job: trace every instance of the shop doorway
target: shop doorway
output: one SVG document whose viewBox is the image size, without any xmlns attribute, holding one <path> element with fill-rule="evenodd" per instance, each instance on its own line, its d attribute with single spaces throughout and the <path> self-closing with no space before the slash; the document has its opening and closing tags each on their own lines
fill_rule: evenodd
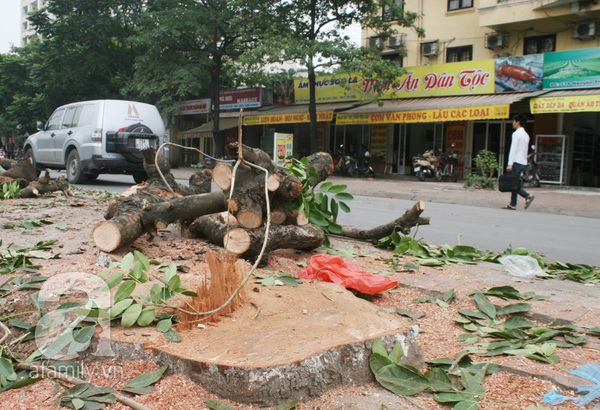
<svg viewBox="0 0 600 410">
<path fill-rule="evenodd" d="M 498 160 L 499 164 L 502 168 L 508 159 L 508 151 L 510 147 L 510 141 L 513 130 L 511 121 L 487 121 L 485 122 L 474 122 L 473 128 L 472 158 L 475 158 L 480 151 L 485 149 L 494 153 Z"/>
</svg>

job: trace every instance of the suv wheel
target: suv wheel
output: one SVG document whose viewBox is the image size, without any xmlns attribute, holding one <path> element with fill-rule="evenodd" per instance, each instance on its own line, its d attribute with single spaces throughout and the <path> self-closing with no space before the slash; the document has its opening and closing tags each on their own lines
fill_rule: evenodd
<svg viewBox="0 0 600 410">
<path fill-rule="evenodd" d="M 66 168 L 66 172 L 68 181 L 73 184 L 77 184 L 85 181 L 85 178 L 82 172 L 80 158 L 77 150 L 73 150 L 69 152 L 67 157 Z"/>
</svg>

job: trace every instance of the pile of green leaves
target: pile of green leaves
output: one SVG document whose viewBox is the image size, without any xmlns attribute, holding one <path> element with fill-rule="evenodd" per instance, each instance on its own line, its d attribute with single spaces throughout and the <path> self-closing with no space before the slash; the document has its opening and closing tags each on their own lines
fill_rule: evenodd
<svg viewBox="0 0 600 410">
<path fill-rule="evenodd" d="M 309 165 L 306 156 L 299 160 L 288 156 L 286 166 L 287 170 L 294 175 L 299 178 L 302 184 L 302 193 L 292 204 L 293 209 L 297 209 L 299 213 L 305 212 L 308 217 L 310 222 L 322 228 L 326 233 L 337 234 L 342 232 L 341 226 L 336 222 L 340 210 L 347 213 L 350 213 L 350 207 L 344 202 L 355 198 L 350 194 L 346 192 L 347 186 L 342 184 L 336 185 L 330 182 L 325 182 L 316 188 L 315 186 L 320 179 L 315 168 Z"/>
<path fill-rule="evenodd" d="M 2 190 L 0 195 L 0 199 L 6 199 L 19 198 L 20 196 L 20 191 L 21 189 L 18 183 L 18 181 L 13 181 L 9 183 L 4 183 L 2 186 Z"/>
<path fill-rule="evenodd" d="M 0 238 L 0 274 L 4 275 L 13 273 L 18 269 L 28 272 L 34 272 L 41 267 L 30 262 L 32 258 L 45 259 L 51 259 L 56 258 L 59 256 L 47 251 L 56 243 L 56 240 L 42 241 L 30 246 L 18 246 L 10 243 L 5 250 L 1 250 L 2 242 Z"/>
<path fill-rule="evenodd" d="M 584 332 L 571 325 L 552 327 L 537 326 L 523 317 L 522 315 L 530 310 L 531 306 L 527 303 L 520 302 L 507 305 L 497 309 L 487 296 L 480 292 L 474 292 L 473 297 L 478 310 L 459 309 L 459 317 L 454 320 L 463 326 L 463 328 L 471 333 L 460 335 L 459 339 L 464 345 L 473 346 L 466 351 L 483 356 L 512 355 L 522 355 L 528 358 L 549 363 L 558 363 L 559 357 L 554 354 L 556 346 L 566 348 L 587 343 Z"/>
<path fill-rule="evenodd" d="M 492 252 L 478 249 L 470 246 L 460 245 L 452 247 L 445 245 L 438 247 L 432 247 L 407 236 L 402 236 L 397 231 L 380 239 L 376 247 L 392 249 L 396 255 L 407 255 L 416 257 L 414 263 L 423 266 L 439 267 L 451 264 L 475 264 L 483 262 L 499 263 L 499 257 L 506 255 L 528 255 L 536 259 L 545 273 L 544 278 L 551 278 L 566 279 L 582 283 L 600 283 L 600 269 L 588 265 L 559 262 L 547 263 L 541 254 L 530 253 L 527 249 L 521 247 L 515 248 L 509 247 L 503 252 Z M 414 269 L 413 264 L 405 264 L 406 269 Z M 396 261 L 389 261 L 395 265 L 397 265 Z"/>
<path fill-rule="evenodd" d="M 452 406 L 456 409 L 476 409 L 480 400 L 484 399 L 485 391 L 483 384 L 485 375 L 498 371 L 499 366 L 488 363 L 474 363 L 466 356 L 452 369 L 453 360 L 445 359 L 429 362 L 429 368 L 424 374 L 413 366 L 402 364 L 403 350 L 398 342 L 389 354 L 379 339 L 373 342 L 372 353 L 370 357 L 370 367 L 377 381 L 385 388 L 399 395 L 409 396 L 424 392 L 433 393 L 436 401 Z"/>
</svg>

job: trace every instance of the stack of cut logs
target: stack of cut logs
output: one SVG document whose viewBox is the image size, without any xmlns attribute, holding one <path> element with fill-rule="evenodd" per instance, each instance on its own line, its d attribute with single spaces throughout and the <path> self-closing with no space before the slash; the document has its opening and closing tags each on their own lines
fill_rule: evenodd
<svg viewBox="0 0 600 410">
<path fill-rule="evenodd" d="M 230 252 L 246 257 L 255 257 L 261 253 L 264 245 L 264 253 L 281 248 L 309 250 L 322 246 L 326 235 L 320 227 L 310 224 L 306 214 L 298 212 L 292 204 L 302 193 L 302 181 L 277 164 L 262 150 L 241 145 L 233 143 L 227 146 L 227 150 L 232 158 L 244 157 L 235 167 L 231 163 L 219 162 L 212 171 L 203 168 L 191 177 L 189 188 L 178 184 L 170 172 L 170 166 L 167 160 L 158 155 L 159 160 L 154 164 L 155 152 L 153 148 L 142 151 L 148 182 L 142 186 L 136 186 L 122 197 L 112 201 L 105 215 L 106 220 L 99 223 L 93 228 L 93 239 L 97 247 L 106 252 L 111 252 L 121 247 L 132 243 L 146 232 L 152 237 L 171 223 L 178 222 L 183 226 L 189 225 L 189 231 L 193 236 L 204 238 L 223 247 Z M 418 224 L 428 224 L 430 219 L 420 217 L 425 204 L 420 200 L 400 218 L 385 225 L 368 230 L 343 226 L 342 236 L 366 240 L 378 239 L 398 229 L 405 233 Z M 333 161 L 328 153 L 319 152 L 308 157 L 308 164 L 316 169 L 319 179 L 311 182 L 313 187 L 329 177 L 333 170 Z M 210 192 L 210 177 L 222 192 Z"/>
<path fill-rule="evenodd" d="M 0 189 L 4 184 L 8 184 L 16 181 L 20 188 L 20 198 L 31 198 L 47 194 L 58 191 L 63 192 L 66 197 L 73 196 L 68 181 L 62 175 L 53 180 L 50 177 L 50 170 L 46 169 L 45 173 L 38 178 L 36 170 L 32 163 L 28 158 L 16 160 L 4 159 L 0 161 L 0 165 L 5 171 L 0 173 Z"/>
</svg>

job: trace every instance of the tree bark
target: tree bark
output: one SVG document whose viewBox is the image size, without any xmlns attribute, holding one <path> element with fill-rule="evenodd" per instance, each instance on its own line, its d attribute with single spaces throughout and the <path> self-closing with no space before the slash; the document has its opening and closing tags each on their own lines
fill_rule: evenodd
<svg viewBox="0 0 600 410">
<path fill-rule="evenodd" d="M 20 194 L 21 198 L 31 198 L 50 193 L 60 191 L 67 197 L 74 196 L 66 179 L 63 175 L 54 180 L 50 180 L 49 174 L 49 170 L 46 170 L 46 175 L 41 177 L 36 181 L 30 182 L 25 188 L 21 189 Z"/>
<path fill-rule="evenodd" d="M 425 203 L 422 199 L 415 203 L 411 209 L 406 211 L 402 216 L 391 222 L 371 229 L 363 229 L 352 226 L 342 226 L 342 233 L 338 235 L 354 239 L 365 240 L 376 240 L 389 235 L 396 229 L 400 230 L 403 234 L 408 235 L 414 226 L 423 225 L 429 225 L 429 218 L 420 216 L 425 209 Z"/>
<path fill-rule="evenodd" d="M 117 205 L 110 206 L 106 216 L 111 216 L 112 219 L 98 223 L 93 229 L 92 235 L 94 242 L 98 248 L 106 252 L 111 252 L 123 246 L 133 243 L 138 237 L 147 232 L 152 236 L 156 235 L 156 230 L 167 226 L 171 223 L 179 221 L 192 221 L 200 216 L 226 210 L 225 196 L 222 191 L 177 198 L 170 201 L 165 201 L 161 198 L 150 194 L 140 194 L 122 199 Z"/>
<path fill-rule="evenodd" d="M 0 176 L 6 177 L 14 179 L 23 179 L 29 182 L 36 181 L 37 179 L 37 173 L 34 166 L 29 159 L 24 158 L 19 160 L 3 160 L 2 165 L 3 168 L 7 169 L 6 171 L 1 173 Z"/>
<path fill-rule="evenodd" d="M 190 233 L 196 236 L 203 237 L 216 244 L 224 247 L 229 252 L 246 257 L 254 257 L 260 254 L 265 236 L 265 226 L 255 229 L 248 229 L 230 222 L 229 225 L 226 220 L 226 215 L 219 214 L 217 215 L 207 215 L 197 218 L 189 227 Z M 325 235 L 321 228 L 311 224 L 301 226 L 289 225 L 283 226 L 271 224 L 269 231 L 265 252 L 286 248 L 305 250 L 311 250 L 319 247 L 324 243 Z"/>
</svg>

